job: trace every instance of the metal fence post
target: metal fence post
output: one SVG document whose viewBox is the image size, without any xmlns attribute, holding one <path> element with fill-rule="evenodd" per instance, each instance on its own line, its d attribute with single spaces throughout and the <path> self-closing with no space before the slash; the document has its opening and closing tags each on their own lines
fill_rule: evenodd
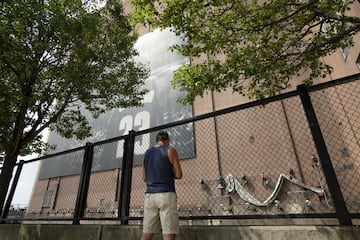
<svg viewBox="0 0 360 240">
<path fill-rule="evenodd" d="M 21 160 L 18 165 L 9 193 L 5 203 L 4 210 L 1 216 L 2 220 L 3 219 L 7 218 L 8 214 L 15 192 L 19 179 L 23 167 L 24 161 L 25 160 Z M 1 221 L 1 223 L 4 223 L 6 221 Z"/>
<path fill-rule="evenodd" d="M 132 179 L 132 171 L 133 165 L 134 149 L 135 135 L 135 131 L 131 130 L 124 142 L 124 153 L 123 158 L 120 188 L 120 196 L 119 200 L 120 218 L 122 225 L 128 225 L 128 221 L 130 206 L 131 187 Z"/>
<path fill-rule="evenodd" d="M 73 224 L 79 224 L 80 222 L 80 218 L 84 217 L 84 211 L 86 207 L 87 196 L 88 192 L 90 178 L 92 165 L 93 155 L 94 145 L 91 143 L 86 143 L 86 147 L 85 148 L 83 161 L 78 190 L 76 203 L 75 207 L 73 220 Z"/>
<path fill-rule="evenodd" d="M 311 99 L 306 86 L 303 84 L 297 87 L 306 116 L 319 158 L 328 186 L 334 205 L 335 209 L 340 225 L 352 225 L 351 217 L 348 210 L 339 185 L 334 168 L 331 162 L 330 158 L 319 124 L 312 104 Z"/>
</svg>

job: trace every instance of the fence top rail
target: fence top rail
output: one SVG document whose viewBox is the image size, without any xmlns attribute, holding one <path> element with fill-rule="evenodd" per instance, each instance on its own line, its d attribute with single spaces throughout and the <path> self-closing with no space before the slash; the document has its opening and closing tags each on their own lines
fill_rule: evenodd
<svg viewBox="0 0 360 240">
<path fill-rule="evenodd" d="M 358 74 L 356 74 L 333 80 L 326 82 L 314 85 L 308 87 L 308 91 L 311 92 L 324 89 L 327 88 L 336 86 L 351 82 L 360 80 L 360 73 Z"/>
<path fill-rule="evenodd" d="M 136 132 L 135 135 L 139 135 L 164 129 L 174 127 L 192 122 L 194 122 L 214 117 L 245 109 L 254 107 L 259 106 L 264 106 L 273 102 L 279 101 L 285 99 L 296 96 L 297 96 L 299 91 L 296 90 L 281 94 L 264 99 L 257 100 L 242 104 L 226 108 L 211 112 L 200 115 L 190 118 L 182 120 L 177 121 L 170 123 L 155 127 L 139 131 Z"/>
<path fill-rule="evenodd" d="M 254 107 L 259 106 L 263 106 L 270 103 L 286 99 L 292 97 L 299 96 L 299 90 L 294 90 L 288 92 L 267 98 L 254 101 L 226 108 L 208 113 L 182 120 L 143 130 L 135 132 L 135 135 L 141 135 L 147 133 L 152 132 L 185 124 L 202 120 L 209 118 L 214 117 L 232 112 Z M 343 84 L 354 81 L 360 80 L 360 74 L 353 75 L 331 81 L 311 86 L 307 86 L 308 91 L 310 92 L 319 90 Z"/>
<path fill-rule="evenodd" d="M 64 151 L 58 152 L 51 154 L 44 155 L 39 157 L 28 160 L 21 160 L 20 158 L 16 164 L 16 166 L 20 164 L 21 161 L 25 164 L 34 162 L 47 159 L 70 153 L 76 152 L 82 150 L 83 150 L 87 147 L 86 145 L 71 149 L 69 149 Z M 108 139 L 100 141 L 93 143 L 91 143 L 89 144 L 95 146 L 104 144 L 118 140 L 121 140 L 126 139 L 127 135 L 123 135 L 125 136 L 121 136 Z M 0 170 L 2 170 L 2 167 L 0 167 Z"/>
<path fill-rule="evenodd" d="M 75 152 L 82 150 L 83 150 L 87 147 L 85 146 L 82 146 L 75 148 L 59 152 L 51 154 L 44 155 L 39 157 L 28 160 L 24 160 L 20 159 L 18 161 L 15 165 L 16 166 L 20 164 L 20 162 L 23 162 L 25 164 L 34 162 L 47 159 L 50 158 L 56 157 L 62 155 Z M 2 170 L 2 167 L 0 167 L 0 170 Z"/>
<path fill-rule="evenodd" d="M 241 110 L 258 106 L 262 106 L 278 101 L 297 96 L 299 95 L 299 90 L 295 90 L 288 92 L 267 98 L 254 101 L 222 109 L 204 114 L 196 116 L 191 118 L 185 119 L 162 125 L 135 132 L 135 136 L 137 135 L 141 135 L 152 132 L 185 124 L 202 120 Z M 334 80 L 322 83 L 307 87 L 308 91 L 311 92 L 343 84 L 354 81 L 360 80 L 360 73 Z M 65 154 L 74 152 L 85 149 L 86 145 L 79 147 L 55 153 L 42 156 L 29 160 L 24 161 L 24 163 L 29 163 L 38 161 L 54 157 Z M 120 140 L 125 140 L 129 135 L 124 135 L 104 140 L 93 143 L 91 145 L 95 146 L 104 144 Z M 20 164 L 18 162 L 16 165 Z M 2 170 L 1 166 L 0 170 Z"/>
</svg>

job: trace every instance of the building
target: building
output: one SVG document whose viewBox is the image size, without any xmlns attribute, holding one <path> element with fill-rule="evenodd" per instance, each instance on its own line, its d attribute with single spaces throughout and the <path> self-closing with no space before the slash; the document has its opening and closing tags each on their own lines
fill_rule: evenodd
<svg viewBox="0 0 360 240">
<path fill-rule="evenodd" d="M 317 159 L 317 155 L 305 117 L 298 115 L 303 112 L 299 99 L 290 98 L 269 104 L 265 107 L 253 107 L 186 125 L 190 139 L 186 148 L 191 151 L 181 151 L 184 178 L 176 184 L 179 206 L 182 216 L 214 214 L 219 215 L 233 214 L 238 215 L 260 213 L 274 214 L 280 211 L 287 213 L 307 213 L 313 211 L 319 213 L 333 211 L 331 200 L 327 194 L 328 190 Z M 352 109 L 351 105 L 359 106 L 359 83 L 353 83 L 343 90 L 337 89 L 314 94 L 321 100 L 313 103 L 319 114 L 319 121 L 328 123 L 323 130 L 324 137 L 331 140 L 328 146 L 341 186 L 350 190 L 344 190 L 344 196 L 352 207 L 351 211 L 360 211 L 358 183 L 351 180 L 360 174 L 359 113 Z M 114 110 L 110 118 L 103 118 L 98 131 L 102 140 L 123 134 L 132 129 L 140 130 L 193 116 L 197 116 L 233 106 L 249 102 L 249 100 L 230 91 L 220 93 L 210 92 L 202 98 L 198 98 L 190 108 L 176 105 L 176 98 L 165 101 L 160 97 L 155 108 L 145 106 L 146 109 L 128 110 Z M 61 165 L 53 165 L 53 170 L 41 171 L 28 208 L 28 216 L 65 216 L 73 214 L 79 184 L 82 153 L 78 152 L 57 158 L 54 163 L 66 157 L 73 163 L 72 168 Z M 102 148 L 95 148 L 95 161 L 90 181 L 86 212 L 86 216 L 101 217 L 116 216 L 118 204 L 118 188 L 121 172 L 121 161 L 114 162 L 122 156 L 122 141 L 117 141 Z M 360 34 L 354 37 L 355 45 L 348 49 L 340 49 L 334 54 L 321 60 L 334 67 L 334 71 L 326 79 L 317 79 L 316 84 L 360 73 Z M 153 70 L 154 76 L 165 80 L 165 86 L 171 78 L 171 71 L 187 60 L 179 56 L 151 51 L 154 58 Z M 141 216 L 145 186 L 141 178 L 141 158 L 135 160 L 131 193 L 131 216 Z M 143 45 L 144 52 L 153 46 L 166 48 L 173 41 L 179 41 L 170 32 L 157 30 L 150 32 L 141 28 Z M 151 135 L 141 135 L 135 148 L 137 155 L 141 156 L 153 140 Z M 173 91 L 154 87 L 158 92 L 148 95 L 144 101 L 153 99 L 164 94 L 170 96 L 179 96 Z M 172 135 L 176 145 L 184 142 L 184 131 L 180 136 Z M 351 13 L 359 15 L 360 11 L 360 2 L 355 2 Z M 231 182 L 238 193 L 226 194 L 225 185 L 229 188 Z M 100 135 L 107 132 L 100 127 L 114 125 L 114 131 L 108 131 L 111 135 Z M 163 117 L 151 122 L 153 112 L 160 113 Z M 292 178 L 278 185 L 279 179 L 284 175 Z M 125 8 L 129 10 L 129 1 L 123 1 Z M 255 198 L 254 202 L 247 196 L 248 192 Z M 269 198 L 274 192 L 278 194 L 273 198 Z M 68 142 L 67 147 L 75 145 Z M 59 173 L 48 175 L 51 171 Z M 350 108 L 352 117 L 348 117 Z M 350 90 L 355 92 L 347 95 Z"/>
</svg>

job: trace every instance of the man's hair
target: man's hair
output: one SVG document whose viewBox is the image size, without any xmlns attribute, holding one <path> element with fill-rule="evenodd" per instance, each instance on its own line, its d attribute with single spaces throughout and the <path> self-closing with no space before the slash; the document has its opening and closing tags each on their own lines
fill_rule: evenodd
<svg viewBox="0 0 360 240">
<path fill-rule="evenodd" d="M 158 132 L 158 133 L 156 137 L 156 142 L 163 141 L 169 139 L 169 136 L 167 132 L 165 131 L 162 131 Z"/>
</svg>

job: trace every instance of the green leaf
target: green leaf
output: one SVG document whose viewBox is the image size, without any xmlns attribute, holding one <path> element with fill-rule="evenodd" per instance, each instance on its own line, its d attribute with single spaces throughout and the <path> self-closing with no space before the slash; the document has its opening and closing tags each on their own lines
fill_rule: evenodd
<svg viewBox="0 0 360 240">
<path fill-rule="evenodd" d="M 50 147 L 41 141 L 41 132 L 48 127 L 67 137 L 75 137 L 81 139 L 89 136 L 90 130 L 88 121 L 82 114 L 83 108 L 92 113 L 94 117 L 98 117 L 101 113 L 116 107 L 126 108 L 141 105 L 143 96 L 146 92 L 142 86 L 150 71 L 144 66 L 134 62 L 134 58 L 138 53 L 133 49 L 136 37 L 119 1 L 115 0 L 108 0 L 105 6 L 101 9 L 91 8 L 80 0 L 46 1 L 31 0 L 25 1 L 8 0 L 0 4 L 0 151 L 3 155 L 39 153 Z"/>
<path fill-rule="evenodd" d="M 185 43 L 180 46 L 173 46 L 172 48 L 193 61 L 191 66 L 184 66 L 175 73 L 172 86 L 188 94 L 180 101 L 186 103 L 193 102 L 197 96 L 202 96 L 206 90 L 214 90 L 218 91 L 230 87 L 235 91 L 253 98 L 262 98 L 274 95 L 291 86 L 292 77 L 301 75 L 306 70 L 310 73 L 309 77 L 303 77 L 305 82 L 310 83 L 316 78 L 323 77 L 330 73 L 331 67 L 320 62 L 321 57 L 331 54 L 340 47 L 344 48 L 352 45 L 353 36 L 360 31 L 360 18 L 356 16 L 348 16 L 346 9 L 353 7 L 354 1 L 331 0 L 327 1 L 272 0 L 266 1 L 261 4 L 256 0 L 249 1 L 213 0 L 204 1 L 172 0 L 153 1 L 147 0 L 131 0 L 134 10 L 131 15 L 135 24 L 147 24 L 154 28 L 162 28 L 171 27 L 176 33 L 185 37 Z M 323 25 L 329 26 L 325 31 Z"/>
</svg>

